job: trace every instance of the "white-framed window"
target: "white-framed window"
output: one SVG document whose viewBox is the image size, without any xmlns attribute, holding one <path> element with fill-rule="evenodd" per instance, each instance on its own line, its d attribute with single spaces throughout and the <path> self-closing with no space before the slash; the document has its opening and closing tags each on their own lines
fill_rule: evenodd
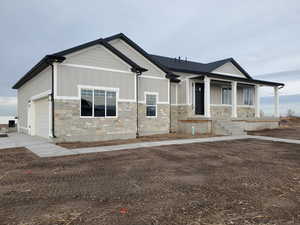
<svg viewBox="0 0 300 225">
<path fill-rule="evenodd" d="M 254 103 L 254 88 L 248 87 L 244 87 L 243 90 L 243 104 L 246 105 L 253 105 Z"/>
<path fill-rule="evenodd" d="M 147 93 L 145 94 L 146 102 L 146 116 L 149 117 L 157 117 L 157 95 L 158 97 L 157 93 Z"/>
<path fill-rule="evenodd" d="M 221 91 L 222 93 L 222 104 L 231 105 L 232 103 L 232 94 L 231 87 L 223 87 Z"/>
<path fill-rule="evenodd" d="M 80 116 L 83 117 L 117 117 L 117 91 L 115 90 L 109 90 L 93 88 L 84 88 L 84 87 L 80 89 L 81 102 L 80 107 Z"/>
</svg>

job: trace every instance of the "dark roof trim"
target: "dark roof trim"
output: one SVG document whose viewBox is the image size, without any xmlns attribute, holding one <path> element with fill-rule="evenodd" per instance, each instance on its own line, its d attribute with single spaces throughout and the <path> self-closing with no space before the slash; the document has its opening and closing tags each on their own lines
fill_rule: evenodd
<svg viewBox="0 0 300 225">
<path fill-rule="evenodd" d="M 109 43 L 102 39 L 100 43 L 101 44 L 110 51 L 116 55 L 125 62 L 132 67 L 132 71 L 135 72 L 141 72 L 139 73 L 145 72 L 148 70 L 140 66 L 134 62 L 126 56 L 111 45 Z"/>
<path fill-rule="evenodd" d="M 115 48 L 111 45 L 105 40 L 101 38 L 96 40 L 95 40 L 66 50 L 55 53 L 54 55 L 66 55 L 83 49 L 89 47 L 99 44 L 103 45 L 104 47 L 116 55 L 125 62 L 132 67 L 134 71 L 143 72 L 147 71 L 146 69 L 141 67 L 135 63 L 130 59 Z"/>
<path fill-rule="evenodd" d="M 248 71 L 246 71 L 239 65 L 237 61 L 236 62 L 233 58 L 229 58 L 228 61 L 229 62 L 230 62 L 242 72 L 248 79 L 252 79 L 252 77 L 246 72 Z M 223 66 L 225 64 L 224 62 Z"/>
<path fill-rule="evenodd" d="M 207 76 L 211 78 L 221 79 L 233 81 L 239 81 L 247 83 L 259 84 L 269 86 L 284 86 L 284 84 L 282 83 L 273 82 L 260 80 L 252 79 L 243 78 L 230 76 L 226 75 L 211 73 L 209 73 L 205 72 L 207 73 L 202 73 L 202 74 Z"/>
<path fill-rule="evenodd" d="M 122 33 L 121 33 L 105 38 L 104 40 L 108 42 L 119 38 L 120 39 L 124 41 L 133 48 L 137 51 L 152 63 L 162 70 L 164 72 L 167 74 L 168 74 L 171 72 L 161 64 L 155 60 L 144 50 L 134 42 L 130 39 L 124 34 Z"/>
<path fill-rule="evenodd" d="M 13 89 L 17 89 L 21 87 L 24 84 L 35 76 L 46 68 L 54 62 L 63 62 L 65 59 L 65 57 L 61 56 L 47 55 L 41 60 L 28 72 L 13 86 Z"/>
<path fill-rule="evenodd" d="M 105 40 L 101 38 L 96 40 L 95 40 L 75 47 L 49 55 L 46 56 L 39 62 L 27 73 L 13 86 L 13 89 L 17 89 L 19 88 L 25 83 L 31 79 L 53 62 L 63 62 L 65 59 L 64 55 L 66 55 L 83 49 L 89 47 L 99 44 L 103 45 L 104 47 L 119 57 L 119 58 L 132 67 L 132 71 L 141 73 L 146 71 L 148 70 L 138 65 L 122 53 L 105 41 Z"/>
</svg>

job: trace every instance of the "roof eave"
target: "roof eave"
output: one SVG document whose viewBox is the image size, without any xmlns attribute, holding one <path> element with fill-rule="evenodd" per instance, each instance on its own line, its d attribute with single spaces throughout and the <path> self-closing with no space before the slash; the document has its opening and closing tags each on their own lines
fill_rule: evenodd
<svg viewBox="0 0 300 225">
<path fill-rule="evenodd" d="M 261 80 L 251 79 L 243 78 L 231 76 L 220 74 L 211 73 L 207 72 L 202 73 L 202 74 L 212 78 L 216 78 L 233 81 L 239 81 L 247 83 L 258 84 L 264 85 L 267 86 L 274 86 L 272 87 L 280 86 L 284 87 L 286 85 L 283 83 L 274 82 Z"/>
<path fill-rule="evenodd" d="M 124 41 L 133 48 L 146 58 L 148 60 L 160 69 L 167 74 L 170 72 L 167 68 L 160 63 L 153 59 L 147 52 L 134 42 L 130 39 L 124 34 L 122 33 L 121 33 L 105 38 L 104 40 L 108 42 L 116 39 L 120 39 Z"/>
<path fill-rule="evenodd" d="M 47 55 L 43 58 L 29 71 L 11 88 L 16 89 L 17 89 L 21 87 L 24 84 L 31 79 L 37 74 L 42 71 L 54 62 L 58 62 L 60 63 L 64 61 L 65 59 L 65 57 L 61 56 L 51 55 Z"/>
</svg>

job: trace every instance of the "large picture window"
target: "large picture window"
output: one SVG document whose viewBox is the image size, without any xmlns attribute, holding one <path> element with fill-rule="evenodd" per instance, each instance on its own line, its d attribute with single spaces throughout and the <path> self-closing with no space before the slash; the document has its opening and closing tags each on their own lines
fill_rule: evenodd
<svg viewBox="0 0 300 225">
<path fill-rule="evenodd" d="M 254 101 L 254 89 L 250 87 L 244 87 L 243 90 L 243 104 L 246 105 L 253 105 Z"/>
<path fill-rule="evenodd" d="M 149 117 L 156 117 L 157 113 L 157 95 L 155 94 L 146 94 L 146 116 Z"/>
<path fill-rule="evenodd" d="M 116 117 L 117 113 L 117 100 L 116 95 L 117 97 L 116 91 L 110 91 L 94 89 L 81 89 L 81 117 Z"/>
<path fill-rule="evenodd" d="M 231 105 L 232 103 L 232 95 L 231 88 L 229 87 L 225 87 L 227 88 L 222 88 L 222 104 Z"/>
</svg>

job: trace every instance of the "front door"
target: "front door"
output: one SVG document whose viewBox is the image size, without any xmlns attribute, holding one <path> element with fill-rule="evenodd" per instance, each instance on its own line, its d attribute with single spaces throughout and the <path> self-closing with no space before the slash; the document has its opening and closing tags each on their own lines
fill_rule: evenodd
<svg viewBox="0 0 300 225">
<path fill-rule="evenodd" d="M 198 115 L 204 115 L 204 83 L 195 83 L 195 114 Z"/>
</svg>

